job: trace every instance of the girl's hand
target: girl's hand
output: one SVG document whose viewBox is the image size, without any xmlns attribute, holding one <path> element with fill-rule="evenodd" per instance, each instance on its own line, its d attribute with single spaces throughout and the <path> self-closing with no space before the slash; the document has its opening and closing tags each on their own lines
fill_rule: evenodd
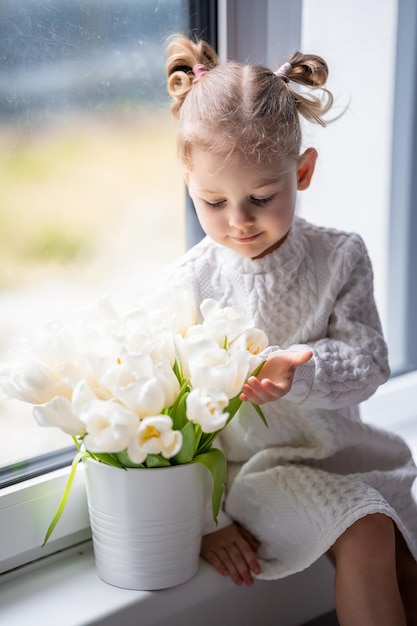
<svg viewBox="0 0 417 626">
<path fill-rule="evenodd" d="M 271 355 L 267 360 L 257 377 L 251 376 L 243 387 L 240 397 L 241 400 L 251 402 L 255 404 L 262 404 L 279 399 L 288 393 L 291 389 L 296 367 L 305 363 L 312 357 L 313 353 L 311 350 L 300 350 L 295 352 L 287 351 L 280 351 Z"/>
<path fill-rule="evenodd" d="M 212 565 L 218 572 L 224 576 L 229 576 L 236 585 L 240 585 L 244 583 L 250 587 L 253 583 L 252 573 L 259 574 L 261 570 L 259 563 L 256 558 L 256 553 L 259 543 L 251 533 L 236 523 L 203 537 L 201 546 L 200 555 Z"/>
</svg>

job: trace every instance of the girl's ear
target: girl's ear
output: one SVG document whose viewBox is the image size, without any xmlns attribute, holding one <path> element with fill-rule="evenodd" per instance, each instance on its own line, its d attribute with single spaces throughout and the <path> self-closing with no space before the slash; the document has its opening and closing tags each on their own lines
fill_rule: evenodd
<svg viewBox="0 0 417 626">
<path fill-rule="evenodd" d="M 300 155 L 298 165 L 298 173 L 297 190 L 304 190 L 308 188 L 310 184 L 313 175 L 318 154 L 314 148 L 308 148 L 304 153 Z"/>
</svg>

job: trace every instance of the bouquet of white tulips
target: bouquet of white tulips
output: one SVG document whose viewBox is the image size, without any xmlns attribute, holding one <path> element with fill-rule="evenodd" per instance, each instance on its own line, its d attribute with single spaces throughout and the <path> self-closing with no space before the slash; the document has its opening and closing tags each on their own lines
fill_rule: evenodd
<svg viewBox="0 0 417 626">
<path fill-rule="evenodd" d="M 223 453 L 212 445 L 216 437 L 227 425 L 241 405 L 240 392 L 248 376 L 258 373 L 263 364 L 262 352 L 269 342 L 264 332 L 255 328 L 242 309 L 232 307 L 221 308 L 216 300 L 206 299 L 198 309 L 192 289 L 187 283 L 170 287 L 143 298 L 126 315 L 120 315 L 108 298 L 99 299 L 78 312 L 69 323 L 51 322 L 36 330 L 30 339 L 23 340 L 17 356 L 0 370 L 0 386 L 6 397 L 34 404 L 33 415 L 39 426 L 57 426 L 72 437 L 78 449 L 61 503 L 45 537 L 47 541 L 63 511 L 78 462 L 88 455 L 98 461 L 122 468 L 152 468 L 196 462 L 202 463 L 209 471 L 213 480 L 212 505 L 215 520 L 218 514 L 226 476 L 226 461 Z M 260 408 L 255 406 L 264 422 Z"/>
</svg>

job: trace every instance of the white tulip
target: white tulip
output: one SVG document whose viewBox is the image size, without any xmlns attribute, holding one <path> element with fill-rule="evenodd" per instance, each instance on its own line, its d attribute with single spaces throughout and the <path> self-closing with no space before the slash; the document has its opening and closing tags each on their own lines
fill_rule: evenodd
<svg viewBox="0 0 417 626">
<path fill-rule="evenodd" d="M 30 339 L 25 341 L 26 347 L 24 350 L 36 360 L 42 363 L 44 366 L 53 371 L 63 364 L 78 364 L 78 352 L 74 337 L 70 329 L 66 327 L 59 321 L 53 321 L 43 325 L 39 329 L 35 330 Z"/>
<path fill-rule="evenodd" d="M 88 349 L 96 345 L 101 339 L 116 336 L 120 332 L 122 324 L 121 318 L 115 309 L 109 297 L 106 296 L 92 301 L 85 306 L 76 310 L 74 319 L 71 325 L 78 342 Z"/>
<path fill-rule="evenodd" d="M 77 436 L 85 434 L 86 430 L 85 424 L 81 421 L 73 411 L 71 406 L 71 402 L 66 398 L 62 397 L 56 397 L 48 403 L 33 408 L 33 415 L 37 423 L 41 426 L 58 427 L 66 433 L 73 436 Z"/>
<path fill-rule="evenodd" d="M 155 361 L 168 359 L 172 368 L 175 360 L 174 332 L 172 328 L 162 323 L 160 318 L 154 319 L 154 316 L 150 317 L 149 313 L 140 310 L 136 310 L 129 313 L 124 320 L 124 346 L 128 352 L 139 353 L 146 352 Z"/>
<path fill-rule="evenodd" d="M 172 406 L 177 398 L 180 391 L 180 384 L 169 362 L 163 360 L 155 364 L 155 373 L 160 385 L 163 390 L 165 398 L 164 405 L 166 407 Z"/>
<path fill-rule="evenodd" d="M 100 452 L 113 453 L 120 452 L 126 449 L 132 434 L 138 426 L 139 419 L 134 412 L 124 407 L 119 403 L 113 400 L 106 401 L 98 400 L 93 400 L 85 405 L 79 416 L 81 421 L 85 424 L 85 428 L 88 434 L 84 438 L 83 442 L 87 450 L 94 452 Z"/>
<path fill-rule="evenodd" d="M 231 352 L 237 350 L 245 350 L 256 356 L 258 356 L 268 345 L 268 339 L 266 333 L 260 329 L 255 328 L 251 328 L 244 331 L 239 335 L 228 345 Z"/>
<path fill-rule="evenodd" d="M 208 433 L 212 433 L 223 428 L 227 421 L 229 414 L 223 410 L 228 406 L 229 399 L 226 394 L 220 390 L 216 389 L 193 389 L 186 398 L 187 418 L 194 423 L 199 424 L 203 432 Z"/>
<path fill-rule="evenodd" d="M 251 371 L 251 367 L 252 355 L 244 351 L 238 351 L 231 353 L 225 350 L 219 348 L 208 352 L 201 355 L 200 359 L 190 359 L 190 380 L 192 388 L 212 388 L 222 390 L 230 400 L 241 392 L 242 387 Z"/>
<path fill-rule="evenodd" d="M 176 455 L 180 451 L 182 444 L 182 436 L 181 432 L 172 429 L 172 419 L 166 415 L 157 415 L 143 418 L 135 432 L 131 435 L 128 447 L 128 455 L 134 463 L 143 463 L 148 454 L 160 454 L 166 458 L 170 458 Z"/>
<path fill-rule="evenodd" d="M 124 354 L 117 365 L 113 366 L 101 377 L 100 382 L 117 399 L 123 404 L 136 412 L 141 417 L 158 414 L 166 407 L 172 404 L 179 392 L 179 384 L 175 376 L 168 374 L 169 366 L 162 364 L 155 364 L 148 354 Z"/>
<path fill-rule="evenodd" d="M 185 337 L 179 334 L 175 338 L 176 347 L 181 364 L 183 374 L 186 379 L 190 378 L 193 361 L 194 362 L 198 363 L 203 355 L 208 352 L 219 349 L 218 343 L 213 339 L 207 336 L 203 327 L 201 325 L 190 328 Z"/>
<path fill-rule="evenodd" d="M 108 400 L 112 398 L 109 393 L 106 395 L 102 393 L 102 389 L 92 388 L 86 380 L 81 380 L 74 388 L 72 395 L 72 399 L 71 404 L 73 412 L 77 415 L 80 415 L 84 411 L 86 406 L 90 404 L 94 400 Z"/>
<path fill-rule="evenodd" d="M 56 396 L 61 395 L 67 398 L 71 398 L 71 390 L 55 373 L 40 362 L 28 357 L 27 359 L 16 360 L 9 365 L 2 368 L 0 375 L 0 387 L 7 397 L 16 399 L 33 404 L 42 404 L 51 400 Z"/>
<path fill-rule="evenodd" d="M 194 292 L 191 285 L 188 281 L 183 281 L 165 287 L 160 291 L 156 291 L 145 297 L 142 301 L 144 308 L 157 314 L 160 319 L 166 320 L 175 333 L 185 334 L 188 328 L 200 321 L 200 316 Z"/>
<path fill-rule="evenodd" d="M 246 330 L 253 327 L 253 321 L 249 318 L 241 307 L 227 307 L 221 308 L 218 302 L 212 299 L 206 299 L 201 304 L 200 308 L 204 320 L 203 325 L 207 334 L 215 339 L 218 343 L 220 347 L 224 346 L 225 337 L 228 343 L 232 342 L 239 335 Z"/>
</svg>

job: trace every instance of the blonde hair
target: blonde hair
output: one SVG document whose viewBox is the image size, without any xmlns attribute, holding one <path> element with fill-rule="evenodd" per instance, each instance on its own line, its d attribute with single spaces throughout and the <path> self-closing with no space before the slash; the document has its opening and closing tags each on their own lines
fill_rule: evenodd
<svg viewBox="0 0 417 626">
<path fill-rule="evenodd" d="M 285 156 L 298 156 L 301 144 L 300 114 L 306 119 L 324 126 L 323 116 L 333 104 L 332 94 L 324 87 L 328 77 L 327 63 L 319 56 L 297 52 L 293 54 L 283 74 L 283 66 L 275 72 L 265 67 L 229 61 L 221 64 L 216 53 L 209 44 L 202 40 L 193 41 L 183 35 L 175 35 L 168 40 L 166 69 L 168 80 L 168 91 L 173 100 L 171 110 L 178 123 L 178 157 L 185 166 L 190 166 L 192 146 L 227 155 L 238 151 L 251 161 L 261 162 L 268 161 L 273 162 Z M 311 93 L 303 94 L 289 84 L 294 83 L 322 91 L 325 97 L 320 98 Z M 196 80 L 193 67 L 204 64 L 207 71 Z"/>
</svg>

